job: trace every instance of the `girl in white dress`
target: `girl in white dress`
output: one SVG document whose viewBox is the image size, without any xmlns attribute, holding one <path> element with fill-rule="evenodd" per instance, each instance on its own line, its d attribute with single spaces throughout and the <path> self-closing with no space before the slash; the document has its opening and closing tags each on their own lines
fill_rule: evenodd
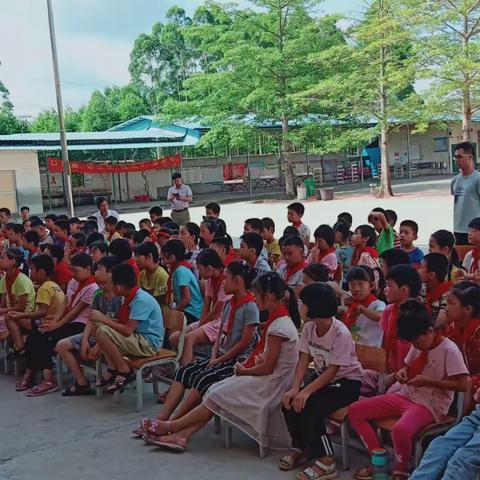
<svg viewBox="0 0 480 480">
<path fill-rule="evenodd" d="M 285 304 L 286 285 L 277 273 L 270 272 L 261 276 L 254 282 L 253 287 L 256 302 L 260 311 L 267 310 L 269 314 L 268 319 L 263 329 L 262 337 L 249 358 L 242 363 L 235 366 L 235 375 L 212 386 L 207 392 L 201 405 L 177 420 L 157 423 L 154 430 L 144 437 L 145 441 L 171 450 L 184 451 L 191 436 L 208 422 L 215 413 L 240 428 L 265 448 L 289 448 L 290 440 L 281 411 L 282 396 L 292 383 L 295 365 L 298 358 L 297 342 L 298 338 L 297 327 L 301 324 L 295 296 L 290 289 L 288 310 Z"/>
</svg>

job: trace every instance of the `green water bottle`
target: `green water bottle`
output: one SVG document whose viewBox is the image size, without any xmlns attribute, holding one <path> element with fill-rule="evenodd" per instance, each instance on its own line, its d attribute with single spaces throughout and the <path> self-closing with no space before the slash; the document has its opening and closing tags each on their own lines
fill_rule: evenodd
<svg viewBox="0 0 480 480">
<path fill-rule="evenodd" d="M 388 465 L 388 461 L 385 449 L 375 449 L 372 453 L 372 458 L 371 460 L 373 468 L 373 480 L 388 480 L 389 478 Z"/>
</svg>

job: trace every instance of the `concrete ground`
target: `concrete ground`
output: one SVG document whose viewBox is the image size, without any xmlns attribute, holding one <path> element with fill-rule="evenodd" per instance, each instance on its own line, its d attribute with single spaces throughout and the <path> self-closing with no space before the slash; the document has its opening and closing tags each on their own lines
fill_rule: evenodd
<svg viewBox="0 0 480 480">
<path fill-rule="evenodd" d="M 295 472 L 283 473 L 276 468 L 280 453 L 272 453 L 264 459 L 259 459 L 256 444 L 242 433 L 234 429 L 232 447 L 227 451 L 223 445 L 223 435 L 214 435 L 213 424 L 209 424 L 194 437 L 187 452 L 183 454 L 174 454 L 144 445 L 143 441 L 130 439 L 130 432 L 143 416 L 153 415 L 159 407 L 155 405 L 153 395 L 145 389 L 145 406 L 143 414 L 135 413 L 134 390 L 127 391 L 118 404 L 114 404 L 109 396 L 99 400 L 94 397 L 64 398 L 58 393 L 36 398 L 28 398 L 22 393 L 15 392 L 15 377 L 0 374 L 0 419 L 0 479 L 31 480 L 58 480 L 66 478 L 73 480 L 103 480 L 107 478 L 114 480 L 124 480 L 158 478 L 174 478 L 180 480 L 191 478 L 200 480 L 295 479 Z M 352 449 L 352 467 L 357 468 L 367 461 L 366 457 Z M 352 471 L 344 472 L 340 470 L 340 479 L 350 479 Z"/>
</svg>

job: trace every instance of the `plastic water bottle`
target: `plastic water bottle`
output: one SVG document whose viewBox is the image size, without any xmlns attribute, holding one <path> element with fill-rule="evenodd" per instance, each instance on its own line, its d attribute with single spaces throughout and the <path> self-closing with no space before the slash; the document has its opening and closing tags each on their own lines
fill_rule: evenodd
<svg viewBox="0 0 480 480">
<path fill-rule="evenodd" d="M 373 451 L 371 460 L 373 468 L 373 480 L 389 480 L 389 474 L 388 461 L 385 449 L 377 449 Z"/>
</svg>

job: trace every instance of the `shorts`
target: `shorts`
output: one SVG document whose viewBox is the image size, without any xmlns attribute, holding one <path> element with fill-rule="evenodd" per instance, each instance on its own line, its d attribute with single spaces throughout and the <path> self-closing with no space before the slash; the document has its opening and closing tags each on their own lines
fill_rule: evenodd
<svg viewBox="0 0 480 480">
<path fill-rule="evenodd" d="M 84 335 L 85 334 L 81 333 L 80 334 L 74 335 L 68 338 L 72 346 L 75 351 L 80 352 L 81 350 L 82 340 Z M 89 347 L 93 348 L 96 344 L 96 339 L 94 336 L 90 336 L 89 340 L 88 341 Z"/>
<path fill-rule="evenodd" d="M 138 333 L 134 333 L 128 337 L 126 337 L 110 327 L 101 323 L 97 323 L 98 330 L 107 335 L 115 344 L 122 355 L 127 355 L 135 357 L 149 357 L 158 353 L 158 350 L 151 346 L 151 345 L 145 337 Z"/>
<path fill-rule="evenodd" d="M 210 343 L 214 343 L 218 337 L 220 329 L 221 323 L 221 317 L 200 326 L 199 325 L 199 321 L 190 324 L 187 328 L 187 333 L 196 329 L 199 328 L 202 330 L 207 337 Z"/>
</svg>

